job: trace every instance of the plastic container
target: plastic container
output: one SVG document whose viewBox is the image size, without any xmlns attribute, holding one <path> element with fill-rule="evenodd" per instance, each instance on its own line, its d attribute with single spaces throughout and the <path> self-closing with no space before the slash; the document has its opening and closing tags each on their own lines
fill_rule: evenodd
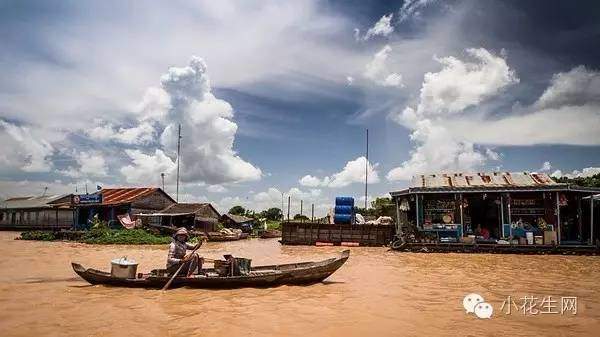
<svg viewBox="0 0 600 337">
<path fill-rule="evenodd" d="M 129 260 L 125 257 L 118 259 L 113 259 L 111 262 L 111 276 L 119 278 L 125 278 L 123 279 L 131 278 L 135 278 L 136 276 L 138 263 L 133 260 Z"/>
<path fill-rule="evenodd" d="M 354 198 L 352 197 L 336 197 L 335 201 L 335 205 L 338 206 L 349 206 L 354 207 Z"/>
<path fill-rule="evenodd" d="M 533 232 L 526 232 L 526 240 L 528 245 L 533 245 L 534 243 L 534 236 Z"/>
<path fill-rule="evenodd" d="M 352 220 L 352 215 L 348 214 L 335 214 L 334 217 L 334 223 L 337 224 L 350 224 Z"/>
<path fill-rule="evenodd" d="M 334 210 L 335 214 L 352 214 L 354 209 L 352 206 L 340 205 L 337 206 L 336 205 Z"/>
</svg>

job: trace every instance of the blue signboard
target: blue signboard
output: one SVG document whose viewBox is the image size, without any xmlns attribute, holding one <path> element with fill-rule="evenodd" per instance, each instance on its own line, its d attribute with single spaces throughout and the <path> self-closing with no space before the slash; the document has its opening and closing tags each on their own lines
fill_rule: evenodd
<svg viewBox="0 0 600 337">
<path fill-rule="evenodd" d="M 101 204 L 102 202 L 102 194 L 98 193 L 94 193 L 96 194 L 88 194 L 74 195 L 73 198 L 73 203 L 77 205 L 78 204 Z"/>
</svg>

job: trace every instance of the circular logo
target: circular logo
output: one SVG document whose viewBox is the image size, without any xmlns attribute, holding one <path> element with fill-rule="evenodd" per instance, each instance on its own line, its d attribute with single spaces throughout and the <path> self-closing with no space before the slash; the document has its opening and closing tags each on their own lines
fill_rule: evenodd
<svg viewBox="0 0 600 337">
<path fill-rule="evenodd" d="M 76 195 L 73 197 L 73 201 L 75 204 L 79 204 L 80 202 L 80 197 Z"/>
</svg>

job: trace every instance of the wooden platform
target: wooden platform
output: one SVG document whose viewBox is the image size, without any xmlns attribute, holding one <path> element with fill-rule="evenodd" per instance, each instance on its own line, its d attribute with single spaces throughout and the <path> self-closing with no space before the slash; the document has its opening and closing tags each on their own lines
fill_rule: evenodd
<svg viewBox="0 0 600 337">
<path fill-rule="evenodd" d="M 563 245 L 559 246 L 549 245 L 514 245 L 492 244 L 475 244 L 453 243 L 408 243 L 399 249 L 394 249 L 399 251 L 429 253 L 483 253 L 506 254 L 548 254 L 571 255 L 600 255 L 600 248 L 595 246 L 579 245 Z"/>
<path fill-rule="evenodd" d="M 330 224 L 307 222 L 284 222 L 282 225 L 282 236 L 281 243 L 287 245 L 314 245 L 318 242 L 325 243 L 331 243 L 334 245 L 340 245 L 343 243 L 358 243 L 359 246 L 384 246 L 389 244 L 394 234 L 394 225 L 336 224 Z"/>
</svg>

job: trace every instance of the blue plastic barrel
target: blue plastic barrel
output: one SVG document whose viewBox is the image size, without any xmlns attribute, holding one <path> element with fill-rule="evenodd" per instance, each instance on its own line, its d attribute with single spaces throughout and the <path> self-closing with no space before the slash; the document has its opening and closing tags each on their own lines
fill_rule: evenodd
<svg viewBox="0 0 600 337">
<path fill-rule="evenodd" d="M 352 214 L 353 212 L 353 207 L 351 206 L 342 205 L 339 205 L 335 206 L 335 211 L 334 209 L 335 214 Z"/>
<path fill-rule="evenodd" d="M 354 207 L 354 198 L 352 197 L 336 197 L 335 201 L 335 205 L 338 206 L 349 206 Z"/>
<path fill-rule="evenodd" d="M 350 224 L 352 220 L 352 215 L 350 214 L 335 214 L 334 217 L 334 223 L 337 224 Z"/>
</svg>

